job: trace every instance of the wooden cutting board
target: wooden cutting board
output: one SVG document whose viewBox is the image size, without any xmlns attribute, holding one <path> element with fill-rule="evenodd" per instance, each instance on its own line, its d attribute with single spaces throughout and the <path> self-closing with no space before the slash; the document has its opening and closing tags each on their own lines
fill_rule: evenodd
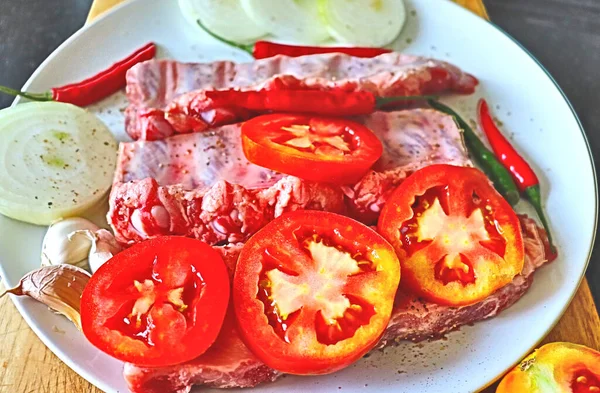
<svg viewBox="0 0 600 393">
<path fill-rule="evenodd" d="M 101 391 L 90 384 L 65 365 L 38 339 L 25 322 L 9 299 L 9 297 L 0 299 L 0 393 L 68 392 L 77 393 L 101 393 Z M 600 320 L 586 280 L 584 280 L 570 306 L 563 317 L 543 342 L 567 341 L 585 345 L 600 351 Z M 122 1 L 123 0 L 95 0 L 90 11 L 88 21 Z M 454 0 L 483 17 L 487 18 L 486 10 L 481 0 Z M 482 392 L 492 393 L 495 389 L 495 384 Z M 0 293 L 4 288 L 0 283 Z"/>
</svg>

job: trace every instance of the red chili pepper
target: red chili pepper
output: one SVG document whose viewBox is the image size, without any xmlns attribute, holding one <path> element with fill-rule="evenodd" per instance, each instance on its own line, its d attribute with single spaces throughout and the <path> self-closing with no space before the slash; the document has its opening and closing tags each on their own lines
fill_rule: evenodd
<svg viewBox="0 0 600 393">
<path fill-rule="evenodd" d="M 494 152 L 504 166 L 509 170 L 519 189 L 526 197 L 535 209 L 547 233 L 552 251 L 556 251 L 553 245 L 549 226 L 542 207 L 541 194 L 539 180 L 537 176 L 531 167 L 527 162 L 516 150 L 502 133 L 495 123 L 490 113 L 487 102 L 481 98 L 478 109 L 479 120 Z"/>
<path fill-rule="evenodd" d="M 334 47 L 312 46 L 304 46 L 281 44 L 262 40 L 258 41 L 253 44 L 242 44 L 228 40 L 210 31 L 199 21 L 198 22 L 201 28 L 214 38 L 228 45 L 242 50 L 250 54 L 256 59 L 262 59 L 272 57 L 278 55 L 283 55 L 291 57 L 298 57 L 306 55 L 332 53 L 343 53 L 354 57 L 371 58 L 383 54 L 392 52 L 392 50 L 384 48 L 360 47 Z"/>
<path fill-rule="evenodd" d="M 50 92 L 40 93 L 33 93 L 23 92 L 6 87 L 0 85 L 0 91 L 11 95 L 20 96 L 35 101 L 54 101 L 74 104 L 80 106 L 87 106 L 104 98 L 123 88 L 126 84 L 126 74 L 129 69 L 136 64 L 154 58 L 156 53 L 156 47 L 154 43 L 149 43 L 126 58 L 114 64 L 107 69 L 83 81 L 56 88 L 52 88 Z"/>
<path fill-rule="evenodd" d="M 244 50 L 252 54 L 255 59 L 260 59 L 272 57 L 278 55 L 283 55 L 291 57 L 297 57 L 306 55 L 332 53 L 343 53 L 354 57 L 369 58 L 375 57 L 383 54 L 393 52 L 389 49 L 381 48 L 359 47 L 333 47 L 311 46 L 301 46 L 280 44 L 262 40 L 256 42 L 253 47 L 247 46 Z"/>
<path fill-rule="evenodd" d="M 341 89 L 319 90 L 315 89 L 285 90 L 277 90 L 242 91 L 231 89 L 229 90 L 206 91 L 205 95 L 210 101 L 209 108 L 230 108 L 243 109 L 258 112 L 278 112 L 307 113 L 328 116 L 350 116 L 370 114 L 379 109 L 399 101 L 422 100 L 431 99 L 431 96 L 419 96 L 377 97 L 372 93 L 367 91 L 349 92 Z"/>
</svg>

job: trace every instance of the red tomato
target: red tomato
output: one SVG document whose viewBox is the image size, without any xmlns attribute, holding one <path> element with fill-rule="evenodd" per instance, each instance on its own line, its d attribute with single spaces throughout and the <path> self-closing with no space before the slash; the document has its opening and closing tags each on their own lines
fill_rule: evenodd
<svg viewBox="0 0 600 393">
<path fill-rule="evenodd" d="M 504 378 L 498 387 L 496 393 L 511 393 L 515 392 L 542 393 L 550 392 L 557 393 L 600 393 L 600 353 L 584 346 L 567 343 L 551 343 L 543 346 L 525 359 L 508 374 Z"/>
<path fill-rule="evenodd" d="M 290 374 L 323 374 L 337 371 L 359 359 L 379 341 L 390 319 L 394 298 L 400 279 L 400 270 L 398 260 L 391 246 L 373 230 L 351 219 L 331 213 L 312 211 L 297 211 L 280 217 L 269 224 L 250 239 L 241 252 L 234 276 L 233 299 L 242 338 L 259 359 L 274 369 Z"/>
<path fill-rule="evenodd" d="M 258 165 L 307 180 L 340 184 L 348 184 L 358 181 L 380 157 L 383 151 L 382 142 L 367 128 L 360 124 L 343 119 L 284 114 L 272 114 L 257 117 L 245 122 L 242 127 L 243 150 L 248 160 Z"/>
<path fill-rule="evenodd" d="M 378 230 L 395 248 L 402 267 L 403 283 L 421 296 L 435 303 L 455 306 L 472 304 L 482 300 L 511 281 L 522 270 L 524 262 L 524 246 L 519 220 L 510 206 L 494 189 L 485 175 L 477 169 L 445 165 L 432 165 L 416 172 L 404 181 L 391 195 L 383 209 L 378 224 Z"/>
<path fill-rule="evenodd" d="M 180 237 L 158 237 L 135 245 L 118 254 L 101 267 L 92 277 L 84 290 L 81 300 L 81 317 L 83 332 L 91 343 L 108 354 L 123 361 L 145 366 L 166 366 L 188 361 L 204 353 L 216 339 L 224 319 L 230 295 L 229 279 L 226 267 L 220 255 L 208 245 L 198 240 Z"/>
</svg>

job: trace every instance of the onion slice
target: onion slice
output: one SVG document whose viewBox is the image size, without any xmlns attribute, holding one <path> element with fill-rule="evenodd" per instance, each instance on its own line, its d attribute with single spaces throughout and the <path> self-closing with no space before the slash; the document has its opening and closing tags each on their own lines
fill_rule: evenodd
<svg viewBox="0 0 600 393">
<path fill-rule="evenodd" d="M 340 42 L 361 46 L 380 47 L 391 43 L 400 33 L 406 21 L 406 9 L 403 0 L 318 0 L 320 12 L 326 21 L 330 35 Z"/>
<path fill-rule="evenodd" d="M 77 215 L 89 209 L 101 201 L 111 186 L 113 174 L 116 166 L 117 144 L 113 136 L 108 129 L 97 117 L 83 109 L 69 104 L 50 102 L 33 102 L 19 105 L 0 111 L 0 213 L 15 219 L 39 225 L 48 225 L 59 219 Z"/>
<path fill-rule="evenodd" d="M 236 41 L 251 41 L 267 34 L 267 30 L 263 29 L 258 25 L 249 17 L 240 3 L 240 0 L 179 0 L 179 6 L 183 15 L 189 23 L 199 30 L 203 30 L 198 26 L 198 20 L 212 32 L 229 40 Z"/>
<path fill-rule="evenodd" d="M 295 39 L 303 42 L 314 43 L 322 42 L 330 36 L 323 21 L 319 14 L 318 5 L 316 0 L 240 0 L 244 9 L 255 23 L 275 36 L 287 39 Z"/>
</svg>

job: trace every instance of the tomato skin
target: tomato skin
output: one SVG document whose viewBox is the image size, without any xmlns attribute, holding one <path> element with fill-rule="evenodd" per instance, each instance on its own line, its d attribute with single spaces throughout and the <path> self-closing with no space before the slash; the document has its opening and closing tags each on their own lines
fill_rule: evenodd
<svg viewBox="0 0 600 393">
<path fill-rule="evenodd" d="M 524 246 L 519 220 L 509 204 L 494 190 L 486 176 L 477 169 L 447 165 L 432 165 L 419 170 L 407 178 L 392 194 L 383 209 L 378 224 L 378 232 L 394 246 L 402 267 L 403 285 L 428 300 L 440 304 L 452 306 L 462 306 L 477 303 L 510 282 L 522 270 L 524 262 Z M 473 192 L 479 196 L 481 203 L 474 203 Z M 402 233 L 406 233 L 415 237 L 408 238 Z"/>
<path fill-rule="evenodd" d="M 539 393 L 584 393 L 600 391 L 600 352 L 591 349 L 580 345 L 559 342 L 544 345 L 525 359 L 504 377 L 495 393 L 511 393 L 516 392 Z"/>
<path fill-rule="evenodd" d="M 375 134 L 363 125 L 344 119 L 329 118 L 287 114 L 272 114 L 257 117 L 245 122 L 242 127 L 242 143 L 245 156 L 252 163 L 277 171 L 311 181 L 339 184 L 349 184 L 357 181 L 364 176 L 371 167 L 381 156 L 383 152 L 383 146 Z M 309 126 L 317 131 L 309 133 L 321 137 L 342 136 L 351 150 L 345 154 L 316 154 L 306 149 L 301 149 L 286 145 L 286 142 L 276 141 L 282 138 L 293 139 L 282 127 L 293 127 L 300 125 Z M 341 152 L 326 145 L 332 152 L 339 153 Z"/>
<path fill-rule="evenodd" d="M 373 230 L 349 218 L 331 213 L 312 211 L 297 211 L 279 217 L 253 236 L 244 247 L 239 257 L 234 278 L 233 294 L 234 306 L 242 339 L 257 357 L 270 367 L 285 373 L 307 375 L 332 373 L 346 367 L 359 359 L 377 344 L 383 334 L 391 316 L 395 294 L 400 280 L 400 267 L 392 247 Z M 260 296 L 264 284 L 265 270 L 268 277 L 271 271 L 286 272 L 299 288 L 305 288 L 300 309 L 285 319 L 285 336 L 273 326 L 273 316 Z M 311 243 L 310 236 L 302 241 L 304 232 L 315 233 L 318 239 L 328 239 L 329 244 L 338 249 L 350 251 L 358 258 L 370 261 L 368 270 L 349 276 L 336 274 L 336 267 L 342 266 L 341 260 L 330 257 L 326 261 L 338 261 L 337 266 L 332 263 L 319 264 L 317 255 L 299 245 Z M 357 319 L 361 321 L 361 325 L 350 334 L 342 336 L 326 336 L 328 331 L 318 315 L 324 315 L 325 307 L 338 300 L 339 294 L 351 300 L 352 304 L 361 304 L 361 310 L 370 310 L 366 317 L 353 313 L 353 318 L 346 321 L 347 308 L 339 326 L 344 326 L 343 331 Z M 322 284 L 341 285 L 334 295 L 321 296 Z M 275 255 L 280 267 L 272 269 L 266 267 L 271 255 Z M 271 280 L 267 288 L 275 288 L 279 282 Z M 280 308 L 279 298 L 272 292 L 274 302 Z M 295 297 L 287 297 L 286 301 L 294 301 Z M 321 300 L 326 305 L 319 309 Z"/>
<path fill-rule="evenodd" d="M 81 300 L 81 318 L 83 331 L 87 339 L 99 349 L 120 360 L 142 366 L 164 366 L 178 364 L 192 359 L 204 353 L 216 339 L 224 319 L 230 296 L 230 283 L 227 269 L 220 254 L 207 244 L 194 239 L 174 236 L 152 238 L 123 251 L 104 264 L 92 277 L 84 289 Z"/>
</svg>

